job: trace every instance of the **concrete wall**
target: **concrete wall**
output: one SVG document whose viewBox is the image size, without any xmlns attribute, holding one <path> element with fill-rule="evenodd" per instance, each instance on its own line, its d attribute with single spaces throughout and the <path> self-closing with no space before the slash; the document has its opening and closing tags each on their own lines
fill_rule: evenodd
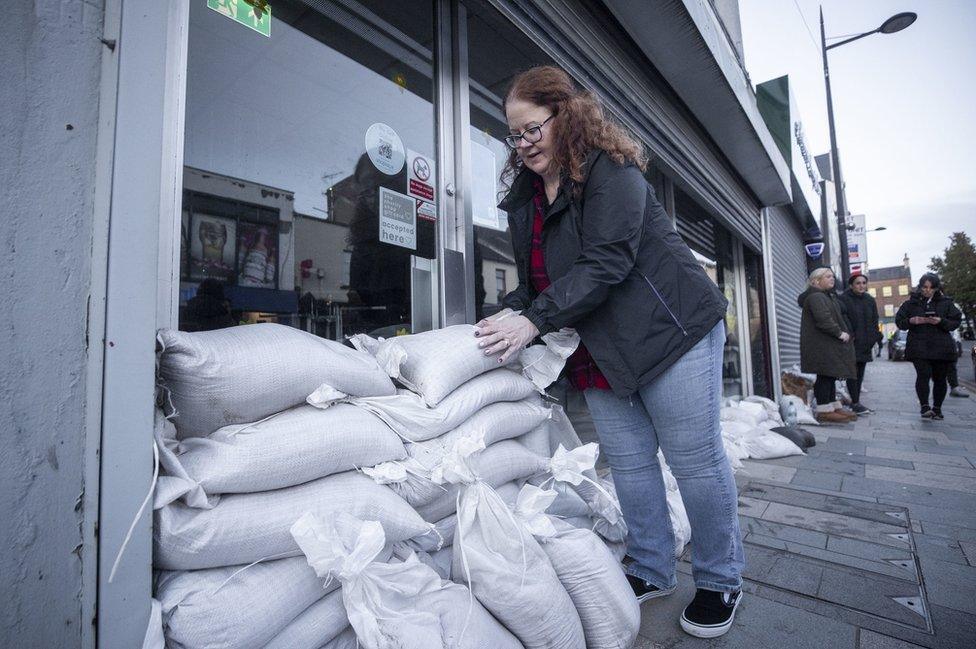
<svg viewBox="0 0 976 649">
<path fill-rule="evenodd" d="M 0 86 L 0 235 L 3 290 L 0 294 L 0 416 L 3 444 L 0 465 L 0 647 L 79 647 L 91 634 L 92 619 L 83 613 L 84 583 L 94 583 L 94 575 L 83 574 L 83 560 L 94 548 L 83 547 L 85 516 L 86 401 L 93 386 L 86 385 L 88 355 L 87 322 L 90 295 L 95 163 L 103 9 L 101 0 L 38 0 L 5 2 L 0 29 L 0 59 L 4 64 Z M 99 341 L 91 341 L 95 352 L 100 349 Z"/>
</svg>

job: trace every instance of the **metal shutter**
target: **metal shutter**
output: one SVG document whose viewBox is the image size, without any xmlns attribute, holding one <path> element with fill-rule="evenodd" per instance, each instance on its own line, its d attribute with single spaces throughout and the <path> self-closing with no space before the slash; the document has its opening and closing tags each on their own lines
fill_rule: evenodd
<svg viewBox="0 0 976 649">
<path fill-rule="evenodd" d="M 796 302 L 797 298 L 806 288 L 806 262 L 801 228 L 796 219 L 788 209 L 780 207 L 769 209 L 775 310 L 780 363 L 781 369 L 785 371 L 800 362 L 800 333 L 801 311 Z"/>
</svg>

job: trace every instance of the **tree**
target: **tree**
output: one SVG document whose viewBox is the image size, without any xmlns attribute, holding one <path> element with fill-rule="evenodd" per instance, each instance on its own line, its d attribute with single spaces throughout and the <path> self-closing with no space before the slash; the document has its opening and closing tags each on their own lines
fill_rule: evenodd
<svg viewBox="0 0 976 649">
<path fill-rule="evenodd" d="M 976 321 L 976 247 L 965 232 L 955 232 L 950 238 L 950 244 L 945 250 L 942 256 L 933 257 L 929 268 L 938 274 L 942 280 L 944 292 L 954 299 L 970 322 Z"/>
</svg>

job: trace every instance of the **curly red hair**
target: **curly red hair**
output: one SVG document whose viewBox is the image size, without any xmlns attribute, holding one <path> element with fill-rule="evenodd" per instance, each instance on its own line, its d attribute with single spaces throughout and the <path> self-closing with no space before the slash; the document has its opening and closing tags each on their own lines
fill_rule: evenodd
<svg viewBox="0 0 976 649">
<path fill-rule="evenodd" d="M 606 116 L 601 102 L 595 94 L 577 87 L 570 76 L 563 69 L 553 66 L 538 66 L 523 72 L 515 77 L 503 103 L 503 110 L 510 101 L 517 99 L 539 106 L 549 108 L 554 116 L 552 120 L 552 171 L 567 176 L 577 189 L 583 182 L 586 156 L 591 150 L 602 149 L 618 164 L 634 163 L 642 171 L 646 170 L 647 157 L 642 145 L 619 125 Z M 508 185 L 524 166 L 516 150 L 511 150 L 502 173 L 502 180 Z"/>
</svg>

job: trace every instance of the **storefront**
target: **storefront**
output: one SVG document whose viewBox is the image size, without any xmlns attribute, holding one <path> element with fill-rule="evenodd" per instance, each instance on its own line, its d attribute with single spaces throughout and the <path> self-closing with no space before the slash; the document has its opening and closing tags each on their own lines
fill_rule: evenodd
<svg viewBox="0 0 976 649">
<path fill-rule="evenodd" d="M 765 208 L 790 202 L 789 171 L 754 107 L 746 77 L 710 3 L 664 2 L 651 17 L 632 1 L 494 0 L 276 0 L 259 20 L 244 0 L 151 3 L 136 10 L 119 0 L 106 15 L 105 38 L 113 43 L 102 92 L 105 110 L 96 201 L 107 217 L 94 236 L 105 261 L 104 322 L 94 334 L 107 340 L 99 415 L 101 430 L 95 473 L 99 474 L 97 625 L 102 646 L 139 646 L 150 594 L 151 528 L 146 514 L 130 529 L 152 477 L 153 337 L 159 327 L 198 329 L 265 321 L 284 323 L 337 341 L 358 332 L 389 336 L 471 321 L 493 312 L 517 280 L 505 216 L 495 206 L 506 185 L 499 180 L 509 155 L 501 99 L 514 74 L 538 64 L 555 63 L 602 97 L 608 111 L 643 141 L 652 157 L 647 177 L 699 261 L 729 300 L 723 377 L 726 395 L 772 394 L 775 341 L 771 315 L 780 308 L 772 284 Z M 108 579 L 123 539 L 129 543 L 112 581 Z"/>
</svg>

